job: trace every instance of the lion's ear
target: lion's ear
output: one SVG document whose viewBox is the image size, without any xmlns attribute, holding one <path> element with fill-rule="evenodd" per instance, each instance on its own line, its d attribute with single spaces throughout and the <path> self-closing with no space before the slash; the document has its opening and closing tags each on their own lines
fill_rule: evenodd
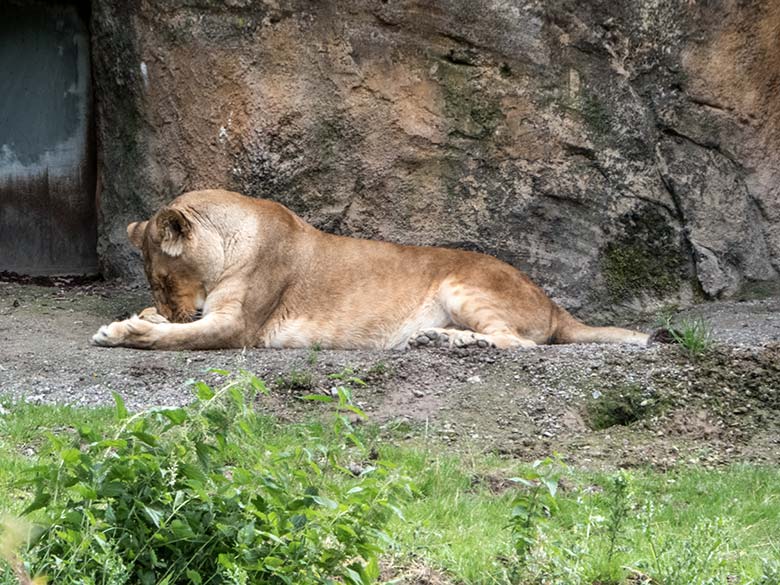
<svg viewBox="0 0 780 585">
<path fill-rule="evenodd" d="M 159 213 L 156 221 L 157 229 L 159 233 L 161 242 L 161 248 L 164 253 L 173 257 L 177 257 L 181 255 L 184 249 L 184 244 L 191 234 L 191 223 L 187 218 L 180 210 L 171 208 L 164 208 Z"/>
<path fill-rule="evenodd" d="M 143 240 L 148 221 L 144 221 L 142 222 L 132 222 L 127 227 L 127 234 L 130 241 L 137 249 L 142 250 Z"/>
</svg>

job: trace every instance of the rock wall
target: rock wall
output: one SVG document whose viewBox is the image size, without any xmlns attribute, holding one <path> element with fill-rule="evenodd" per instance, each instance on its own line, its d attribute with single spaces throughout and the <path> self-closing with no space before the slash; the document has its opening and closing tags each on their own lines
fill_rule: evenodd
<svg viewBox="0 0 780 585">
<path fill-rule="evenodd" d="M 633 2 L 554 0 L 146 0 L 138 3 L 98 0 L 93 5 L 93 52 L 99 128 L 102 228 L 99 251 L 106 272 L 137 278 L 141 267 L 126 241 L 124 226 L 186 190 L 218 186 L 282 202 L 321 228 L 338 233 L 410 243 L 461 247 L 489 252 L 527 272 L 562 304 L 589 318 L 657 308 L 660 303 L 736 295 L 777 280 L 780 269 L 780 114 L 780 5 L 769 0 L 637 0 Z"/>
</svg>

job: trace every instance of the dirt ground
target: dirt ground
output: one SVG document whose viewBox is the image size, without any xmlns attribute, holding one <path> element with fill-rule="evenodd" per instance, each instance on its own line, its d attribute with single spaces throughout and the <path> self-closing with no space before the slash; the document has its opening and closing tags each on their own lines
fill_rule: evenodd
<svg viewBox="0 0 780 585">
<path fill-rule="evenodd" d="M 150 304 L 146 289 L 117 284 L 60 282 L 52 287 L 0 281 L 0 395 L 6 403 L 18 400 L 84 405 L 111 404 L 111 390 L 121 394 L 130 408 L 187 403 L 192 393 L 186 381 L 200 378 L 217 384 L 218 376 L 207 369 L 249 370 L 267 382 L 273 392 L 257 406 L 290 421 L 321 414 L 322 404 L 299 400 L 302 395 L 328 391 L 339 382 L 328 376 L 351 370 L 368 384 L 353 391 L 357 402 L 380 427 L 386 440 L 434 442 L 454 448 L 487 449 L 525 460 L 558 452 L 569 462 L 596 468 L 647 465 L 663 468 L 688 461 L 716 465 L 737 461 L 780 463 L 780 298 L 700 305 L 680 315 L 704 316 L 712 325 L 717 344 L 695 360 L 676 345 L 656 345 L 646 348 L 587 345 L 553 346 L 517 351 L 420 349 L 400 351 L 261 350 L 192 352 L 155 352 L 91 347 L 89 339 L 99 326 Z M 608 426 L 613 417 L 624 423 Z"/>
</svg>

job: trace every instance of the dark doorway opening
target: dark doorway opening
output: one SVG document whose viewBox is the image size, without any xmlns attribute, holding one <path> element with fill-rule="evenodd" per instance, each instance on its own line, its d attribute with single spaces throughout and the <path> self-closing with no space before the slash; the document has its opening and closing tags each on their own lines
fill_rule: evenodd
<svg viewBox="0 0 780 585">
<path fill-rule="evenodd" d="M 0 181 L 0 270 L 32 275 L 93 274 L 97 272 L 96 242 L 97 238 L 95 185 L 96 165 L 88 19 L 88 11 L 83 2 L 19 2 L 4 2 L 0 12 Z"/>
</svg>

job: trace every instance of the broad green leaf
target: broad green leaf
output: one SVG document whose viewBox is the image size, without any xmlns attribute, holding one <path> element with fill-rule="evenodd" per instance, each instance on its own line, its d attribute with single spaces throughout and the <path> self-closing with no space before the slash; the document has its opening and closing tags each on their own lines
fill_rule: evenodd
<svg viewBox="0 0 780 585">
<path fill-rule="evenodd" d="M 196 453 L 198 460 L 204 468 L 208 468 L 209 467 L 211 455 L 215 450 L 213 446 L 198 440 L 195 444 Z"/>
<path fill-rule="evenodd" d="M 240 528 L 237 533 L 236 538 L 238 544 L 251 545 L 254 540 L 255 532 L 255 527 L 253 522 L 250 523 Z"/>
<path fill-rule="evenodd" d="M 231 397 L 236 405 L 240 408 L 245 405 L 245 398 L 243 393 L 236 387 L 232 387 L 229 391 Z"/>
<path fill-rule="evenodd" d="M 80 461 L 81 453 L 79 449 L 74 448 L 70 448 L 62 451 L 60 455 L 64 463 L 68 465 L 72 465 L 77 463 Z"/>
<path fill-rule="evenodd" d="M 48 505 L 51 500 L 51 494 L 41 491 L 37 491 L 33 501 L 22 511 L 22 515 L 26 515 L 36 510 L 43 508 Z"/>
<path fill-rule="evenodd" d="M 178 408 L 176 409 L 166 409 L 161 411 L 162 415 L 164 416 L 175 425 L 179 425 L 186 421 L 188 417 L 187 413 L 184 409 Z"/>
<path fill-rule="evenodd" d="M 78 435 L 83 439 L 90 441 L 94 441 L 97 439 L 96 434 L 92 428 L 88 425 L 82 425 L 77 428 Z"/>
<path fill-rule="evenodd" d="M 158 445 L 158 437 L 146 432 L 140 431 L 133 431 L 131 434 L 146 444 L 153 447 Z"/>
<path fill-rule="evenodd" d="M 172 520 L 170 526 L 171 531 L 175 537 L 179 539 L 183 539 L 192 538 L 195 534 L 189 524 L 185 522 L 177 518 Z"/>
<path fill-rule="evenodd" d="M 358 572 L 351 568 L 345 568 L 344 575 L 347 582 L 353 585 L 367 585 L 367 584 Z"/>
<path fill-rule="evenodd" d="M 366 414 L 362 410 L 355 406 L 351 404 L 347 404 L 346 409 L 352 412 L 360 417 L 364 419 L 368 418 Z"/>
<path fill-rule="evenodd" d="M 235 567 L 235 563 L 229 555 L 225 553 L 220 553 L 218 556 L 218 563 L 225 568 L 229 570 L 233 569 Z"/>
<path fill-rule="evenodd" d="M 334 526 L 334 528 L 337 532 L 339 531 L 345 533 L 348 537 L 357 538 L 357 534 L 352 527 L 346 524 L 342 523 Z"/>
<path fill-rule="evenodd" d="M 401 520 L 405 522 L 406 520 L 402 511 L 398 506 L 391 504 L 387 504 L 387 507 L 394 512 L 395 515 Z"/>
<path fill-rule="evenodd" d="M 120 495 L 124 493 L 125 489 L 125 485 L 123 483 L 116 481 L 110 481 L 106 482 L 99 486 L 98 492 L 100 497 L 115 497 Z"/>
<path fill-rule="evenodd" d="M 115 403 L 115 415 L 118 420 L 125 420 L 128 416 L 128 412 L 126 408 L 123 400 L 119 394 L 115 392 L 111 392 Z"/>
<path fill-rule="evenodd" d="M 71 489 L 77 493 L 85 500 L 92 500 L 98 497 L 97 491 L 91 486 L 87 485 L 82 482 L 75 484 Z"/>
<path fill-rule="evenodd" d="M 276 535 L 272 533 L 263 531 L 258 531 L 257 534 L 262 537 L 270 540 L 277 544 L 282 545 L 286 543 Z M 293 520 L 294 522 L 294 517 Z"/>
<path fill-rule="evenodd" d="M 378 580 L 380 576 L 380 569 L 378 563 L 377 557 L 373 556 L 370 560 L 365 567 L 365 572 L 368 577 L 370 584 Z"/>
<path fill-rule="evenodd" d="M 554 498 L 556 495 L 558 488 L 558 484 L 557 480 L 552 479 L 548 478 L 543 478 L 542 481 L 546 487 L 550 495 Z"/>
<path fill-rule="evenodd" d="M 513 477 L 508 479 L 508 481 L 515 483 L 517 483 L 526 487 L 534 487 L 534 482 L 524 478 L 520 477 Z"/>
<path fill-rule="evenodd" d="M 159 528 L 163 515 L 161 511 L 151 507 L 142 504 L 144 512 L 149 519 L 155 526 Z"/>
<path fill-rule="evenodd" d="M 272 556 L 268 556 L 263 560 L 264 566 L 270 569 L 274 570 L 284 565 L 284 560 L 281 558 Z"/>
<path fill-rule="evenodd" d="M 181 465 L 180 470 L 182 474 L 189 479 L 195 480 L 202 483 L 206 482 L 208 478 L 204 471 L 198 466 L 192 463 L 185 463 Z"/>
<path fill-rule="evenodd" d="M 264 395 L 268 395 L 269 391 L 265 383 L 254 375 L 250 377 L 250 382 L 255 389 L 259 392 Z"/>
<path fill-rule="evenodd" d="M 322 506 L 329 509 L 338 509 L 338 503 L 332 499 L 322 496 L 316 496 L 312 495 L 314 496 L 309 496 L 313 501 Z"/>
<path fill-rule="evenodd" d="M 198 381 L 193 384 L 195 393 L 198 399 L 205 401 L 212 399 L 215 395 L 215 393 L 209 385 L 202 381 Z"/>
<path fill-rule="evenodd" d="M 104 439 L 94 444 L 94 446 L 100 449 L 113 448 L 119 449 L 123 449 L 127 447 L 127 441 L 123 439 Z"/>
</svg>

